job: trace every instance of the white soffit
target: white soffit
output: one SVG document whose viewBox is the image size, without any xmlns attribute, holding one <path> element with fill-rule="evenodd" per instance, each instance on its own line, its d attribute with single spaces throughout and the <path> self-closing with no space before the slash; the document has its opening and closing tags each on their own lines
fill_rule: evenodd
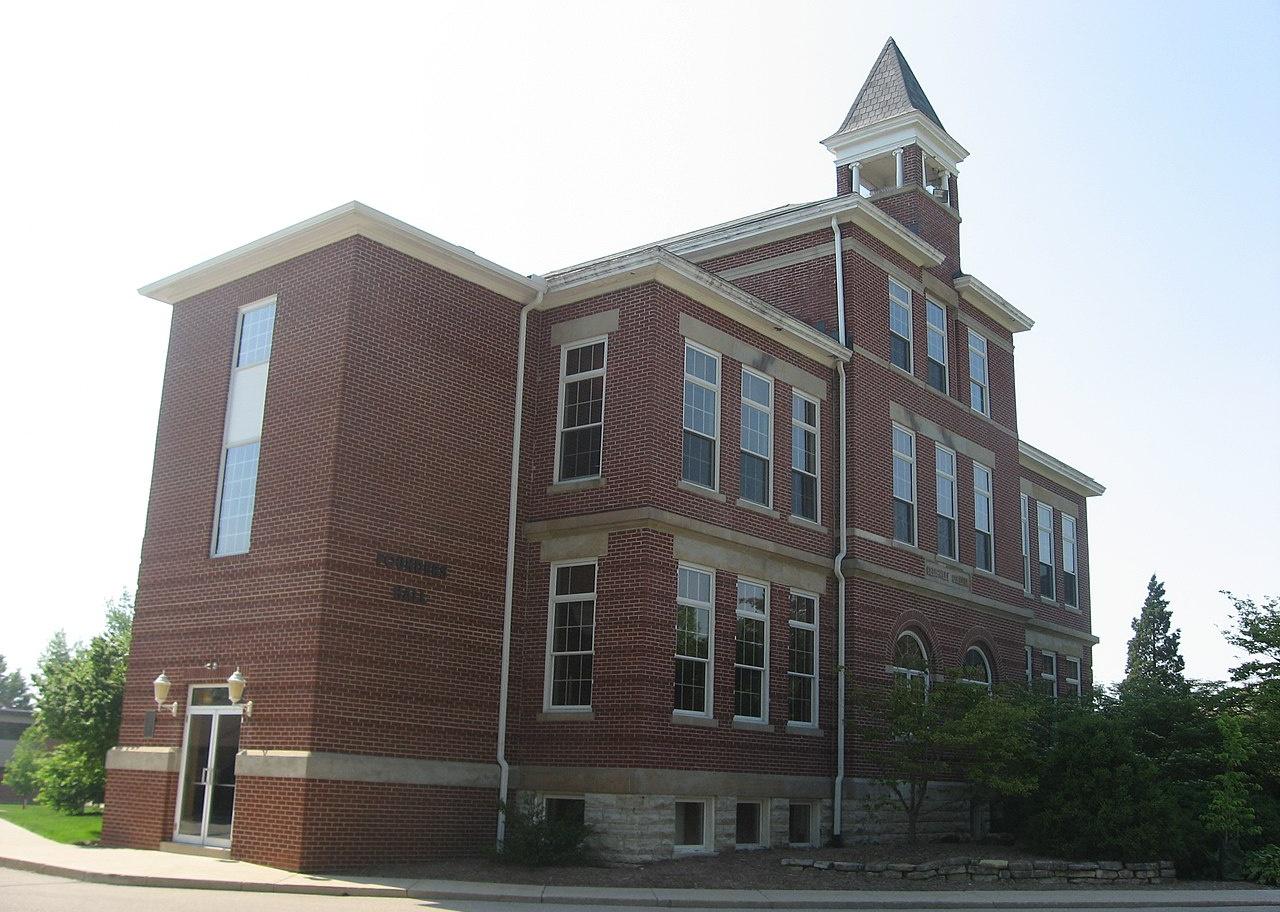
<svg viewBox="0 0 1280 912">
<path fill-rule="evenodd" d="M 140 288 L 139 292 L 145 296 L 171 304 L 352 236 L 363 236 L 502 295 L 523 303 L 530 301 L 544 285 L 540 279 L 525 277 L 355 200 Z"/>
<path fill-rule="evenodd" d="M 960 294 L 962 298 L 1003 327 L 1013 333 L 1028 331 L 1034 326 L 1034 320 L 1015 307 L 979 280 L 970 275 L 963 275 L 956 278 L 953 283 L 954 287 Z"/>
<path fill-rule="evenodd" d="M 1019 440 L 1019 464 L 1048 478 L 1085 497 L 1097 496 L 1105 493 L 1106 487 L 1079 470 L 1025 442 Z"/>
<path fill-rule="evenodd" d="M 907 145 L 917 144 L 953 173 L 958 172 L 958 165 L 968 157 L 968 151 L 950 135 L 918 111 L 909 111 L 880 122 L 843 133 L 838 133 L 822 140 L 822 144 L 835 156 L 839 165 L 862 161 L 892 152 Z"/>
</svg>

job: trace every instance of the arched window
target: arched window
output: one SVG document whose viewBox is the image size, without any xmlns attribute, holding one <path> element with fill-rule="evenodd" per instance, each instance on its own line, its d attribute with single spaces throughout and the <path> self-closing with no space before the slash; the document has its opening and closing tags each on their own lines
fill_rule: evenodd
<svg viewBox="0 0 1280 912">
<path fill-rule="evenodd" d="M 899 635 L 895 645 L 894 663 L 891 670 L 895 683 L 924 691 L 929 689 L 929 664 L 927 652 L 923 640 L 914 631 L 906 630 Z"/>
<path fill-rule="evenodd" d="M 982 686 L 988 689 L 992 687 L 993 679 L 990 660 L 984 649 L 979 646 L 975 645 L 967 649 L 962 666 L 961 675 L 961 681 Z"/>
</svg>

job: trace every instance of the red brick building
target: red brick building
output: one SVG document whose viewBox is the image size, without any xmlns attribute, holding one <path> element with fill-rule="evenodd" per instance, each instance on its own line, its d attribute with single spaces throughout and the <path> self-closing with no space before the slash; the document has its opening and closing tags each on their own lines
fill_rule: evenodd
<svg viewBox="0 0 1280 912">
<path fill-rule="evenodd" d="M 638 859 L 745 846 L 879 837 L 898 825 L 877 800 L 867 751 L 845 729 L 845 684 L 931 676 L 964 666 L 978 680 L 1032 680 L 1065 696 L 1089 684 L 1091 645 L 1086 499 L 1103 491 L 1092 479 L 1018 437 L 1013 342 L 1033 321 L 960 266 L 957 171 L 967 153 L 946 131 L 895 44 L 889 41 L 839 131 L 823 142 L 836 158 L 836 195 L 810 204 L 784 207 L 540 276 L 524 277 L 354 202 L 143 288 L 174 308 L 120 744 L 109 756 L 106 843 L 150 847 L 173 841 L 230 849 L 233 856 L 301 870 L 483 850 L 497 837 L 499 799 L 521 796 L 590 822 L 605 853 Z M 934 829 L 966 828 L 968 816 L 938 808 Z"/>
</svg>

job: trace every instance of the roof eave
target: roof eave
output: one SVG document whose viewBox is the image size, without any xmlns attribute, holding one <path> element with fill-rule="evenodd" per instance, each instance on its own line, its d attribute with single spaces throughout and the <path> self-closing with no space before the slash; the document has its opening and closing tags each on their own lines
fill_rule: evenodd
<svg viewBox="0 0 1280 912">
<path fill-rule="evenodd" d="M 963 299 L 996 322 L 1011 333 L 1029 331 L 1035 325 L 1035 321 L 973 276 L 963 275 L 956 278 L 953 284 Z"/>
<path fill-rule="evenodd" d="M 838 164 L 891 152 L 907 143 L 915 141 L 950 169 L 955 170 L 970 154 L 958 141 L 919 110 L 914 109 L 869 125 L 833 134 L 820 142 L 836 157 Z"/>
<path fill-rule="evenodd" d="M 172 304 L 352 236 L 363 236 L 521 303 L 531 301 L 545 284 L 541 279 L 523 276 L 357 201 L 352 201 L 137 289 L 141 295 L 166 303 Z"/>
<path fill-rule="evenodd" d="M 1103 494 L 1106 489 L 1104 485 L 1077 469 L 1020 439 L 1019 444 L 1019 461 L 1022 466 L 1038 473 L 1087 498 Z"/>
</svg>

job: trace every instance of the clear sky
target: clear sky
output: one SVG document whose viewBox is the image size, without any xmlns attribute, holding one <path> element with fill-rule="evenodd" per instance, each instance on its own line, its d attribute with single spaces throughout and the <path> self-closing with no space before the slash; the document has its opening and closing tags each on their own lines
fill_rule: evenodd
<svg viewBox="0 0 1280 912">
<path fill-rule="evenodd" d="M 102 602 L 137 579 L 170 308 L 135 295 L 136 287 L 354 198 L 523 273 L 539 272 L 762 209 L 833 194 L 832 160 L 818 142 L 837 127 L 888 34 L 895 36 L 947 128 L 972 153 L 960 172 L 963 266 L 1038 321 L 1017 343 L 1021 434 L 1109 486 L 1089 507 L 1096 676 L 1104 681 L 1121 675 L 1129 626 L 1153 571 L 1166 581 L 1191 675 L 1220 678 L 1233 659 L 1219 634 L 1227 609 L 1218 589 L 1280 594 L 1280 358 L 1280 2 L 1260 3 L 525 3 L 10 4 L 0 34 L 0 144 L 6 216 L 0 225 L 6 286 L 2 414 L 8 438 L 0 543 L 6 586 L 0 652 L 28 671 L 55 628 L 82 639 L 100 629 Z"/>
</svg>

